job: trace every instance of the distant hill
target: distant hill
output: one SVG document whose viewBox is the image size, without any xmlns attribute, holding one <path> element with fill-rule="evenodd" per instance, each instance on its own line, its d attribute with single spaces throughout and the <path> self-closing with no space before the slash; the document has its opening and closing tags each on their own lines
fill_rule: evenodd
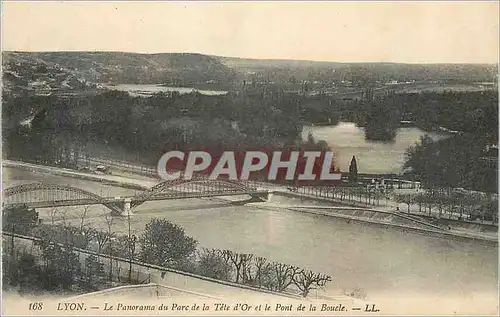
<svg viewBox="0 0 500 317">
<path fill-rule="evenodd" d="M 236 73 L 216 59 L 206 55 L 186 53 L 147 54 L 114 52 L 42 52 L 38 53 L 24 52 L 3 52 L 4 68 L 21 70 L 24 65 L 32 69 L 43 68 L 48 68 L 52 71 L 65 72 L 84 78 L 88 81 L 104 83 L 120 83 L 153 84 L 163 83 L 181 85 L 191 85 L 197 83 L 204 83 L 208 81 L 226 83 L 234 79 Z"/>
<path fill-rule="evenodd" d="M 326 62 L 317 61 L 297 60 L 273 59 L 253 59 L 243 58 L 229 57 L 211 56 L 221 61 L 225 65 L 231 68 L 238 69 L 246 68 L 250 69 L 269 68 L 290 68 L 288 69 L 297 68 L 331 68 L 333 69 L 338 68 L 347 67 L 350 65 L 348 63 Z"/>
<path fill-rule="evenodd" d="M 253 59 L 213 56 L 191 53 L 171 53 L 149 54 L 114 52 L 3 52 L 4 79 L 8 84 L 20 87 L 34 85 L 43 89 L 52 89 L 61 87 L 71 87 L 78 89 L 89 86 L 89 83 L 140 84 L 161 84 L 190 87 L 204 85 L 222 88 L 241 84 L 242 80 L 272 82 L 284 85 L 297 85 L 304 81 L 316 82 L 320 85 L 328 86 L 344 81 L 357 85 L 364 85 L 368 83 L 407 82 L 461 83 L 482 82 L 493 82 L 498 71 L 497 65 L 462 64 L 408 64 L 386 63 L 345 63 L 290 60 L 275 60 Z"/>
<path fill-rule="evenodd" d="M 379 81 L 383 82 L 396 81 L 402 82 L 411 81 L 423 81 L 427 82 L 436 81 L 451 83 L 492 82 L 498 72 L 498 66 L 489 64 L 413 64 L 391 63 L 344 63 L 317 61 L 290 60 L 254 59 L 212 56 L 231 69 L 244 73 L 248 77 L 259 75 L 269 80 L 282 82 L 286 81 L 303 80 L 328 82 L 335 81 L 366 81 L 370 82 Z"/>
</svg>

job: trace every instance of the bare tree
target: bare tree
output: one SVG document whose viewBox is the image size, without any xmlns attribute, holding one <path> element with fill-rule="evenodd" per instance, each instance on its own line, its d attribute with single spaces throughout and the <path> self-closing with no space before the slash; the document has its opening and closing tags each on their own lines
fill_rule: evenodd
<svg viewBox="0 0 500 317">
<path fill-rule="evenodd" d="M 432 208 L 435 207 L 435 202 L 436 190 L 433 188 L 431 188 L 427 190 L 424 197 L 425 197 L 425 203 L 427 204 L 428 210 L 428 215 L 431 216 L 432 216 Z"/>
<path fill-rule="evenodd" d="M 410 209 L 411 205 L 415 203 L 415 196 L 412 194 L 398 194 L 394 196 L 397 203 L 403 203 L 407 205 L 407 210 L 408 214 L 410 213 Z"/>
<path fill-rule="evenodd" d="M 241 273 L 242 283 L 245 284 L 249 284 L 253 283 L 254 278 L 253 280 L 251 269 L 251 265 L 253 257 L 253 254 L 241 254 L 240 256 L 242 264 Z"/>
<path fill-rule="evenodd" d="M 111 281 L 112 279 L 112 268 L 113 262 L 112 255 L 113 251 L 112 249 L 113 245 L 112 241 L 114 234 L 112 231 L 112 227 L 114 223 L 114 219 L 112 215 L 109 213 L 104 215 L 104 218 L 107 226 L 108 244 L 108 250 L 110 267 L 109 270 L 109 277 Z"/>
<path fill-rule="evenodd" d="M 83 230 L 83 228 L 85 224 L 85 219 L 87 214 L 90 207 L 91 206 L 86 205 L 84 207 L 83 205 L 83 210 L 80 214 L 80 220 L 81 218 L 80 225 L 80 230 Z"/>
<path fill-rule="evenodd" d="M 382 196 L 385 200 L 385 204 L 388 205 L 388 201 L 392 198 L 394 197 L 394 189 L 387 186 L 383 192 Z"/>
<path fill-rule="evenodd" d="M 112 236 L 112 227 L 114 223 L 114 219 L 112 215 L 110 214 L 105 214 L 104 217 L 106 224 L 107 228 L 107 232 L 110 237 Z"/>
<path fill-rule="evenodd" d="M 293 283 L 293 277 L 298 273 L 300 269 L 296 267 L 286 264 L 275 262 L 271 265 L 273 266 L 274 276 L 276 280 L 276 289 L 274 290 L 281 292 L 285 290 L 289 286 Z"/>
<path fill-rule="evenodd" d="M 230 255 L 232 251 L 228 250 L 218 250 L 219 253 L 221 257 L 225 262 L 225 263 L 230 264 L 231 260 L 230 261 L 231 257 Z"/>
<path fill-rule="evenodd" d="M 417 203 L 419 207 L 419 213 L 422 213 L 422 207 L 425 203 L 426 200 L 424 194 L 420 193 L 418 193 L 415 197 L 415 203 Z"/>
<path fill-rule="evenodd" d="M 264 272 L 266 271 L 265 268 L 269 266 L 269 263 L 268 263 L 266 258 L 262 257 L 255 257 L 254 260 L 255 271 L 255 275 L 254 279 L 260 289 L 263 285 L 264 279 Z"/>
<path fill-rule="evenodd" d="M 223 250 L 219 252 L 221 257 L 226 263 L 230 263 L 234 266 L 235 272 L 235 282 L 238 283 L 240 282 L 245 283 L 249 282 L 250 277 L 249 272 L 253 255 L 251 254 L 241 254 L 228 250 Z"/>
<path fill-rule="evenodd" d="M 309 270 L 301 270 L 292 276 L 293 282 L 298 288 L 301 292 L 302 296 L 306 298 L 310 291 L 310 290 L 325 286 L 327 282 L 331 281 L 331 276 L 319 273 L 315 273 Z"/>
<path fill-rule="evenodd" d="M 82 235 L 84 239 L 84 248 L 87 248 L 92 240 L 96 237 L 98 231 L 91 227 L 83 226 L 85 227 L 80 228 L 80 232 Z"/>
<path fill-rule="evenodd" d="M 52 207 L 49 211 L 49 215 L 51 218 L 51 224 L 54 225 L 55 223 L 55 217 L 57 213 L 57 209 L 56 207 Z"/>
<path fill-rule="evenodd" d="M 67 224 L 67 218 L 68 210 L 63 208 L 62 209 L 60 213 L 60 217 L 62 221 L 63 226 L 66 226 Z"/>
<path fill-rule="evenodd" d="M 98 245 L 98 253 L 100 254 L 104 247 L 108 242 L 110 239 L 110 237 L 107 232 L 100 231 L 96 231 L 95 233 L 95 237 L 97 241 Z"/>
<path fill-rule="evenodd" d="M 228 258 L 233 265 L 235 269 L 235 274 L 236 274 L 235 278 L 235 282 L 238 283 L 241 275 L 241 270 L 243 262 L 243 260 L 240 254 L 238 253 L 233 252 L 229 250 L 225 250 L 223 251 L 224 257 L 228 257 Z"/>
<path fill-rule="evenodd" d="M 128 275 L 129 283 L 132 283 L 132 260 L 134 260 L 135 259 L 136 251 L 137 237 L 134 235 L 130 235 L 127 237 L 127 241 L 129 252 L 129 271 Z"/>
</svg>

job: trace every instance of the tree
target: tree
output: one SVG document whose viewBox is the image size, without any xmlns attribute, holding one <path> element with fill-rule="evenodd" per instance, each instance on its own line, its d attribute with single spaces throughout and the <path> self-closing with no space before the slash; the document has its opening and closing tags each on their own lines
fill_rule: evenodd
<svg viewBox="0 0 500 317">
<path fill-rule="evenodd" d="M 108 254 L 110 255 L 109 260 L 109 266 L 110 264 L 109 273 L 109 277 L 111 281 L 112 279 L 113 265 L 113 258 L 111 257 L 113 253 L 113 241 L 115 237 L 114 232 L 112 232 L 112 227 L 114 223 L 114 219 L 112 215 L 110 214 L 105 214 L 104 216 L 107 227 L 107 236 L 109 237 L 108 250 Z"/>
<path fill-rule="evenodd" d="M 399 123 L 399 113 L 396 108 L 379 100 L 369 101 L 366 105 L 366 121 L 364 125 L 365 131 L 365 138 L 369 140 L 384 141 L 392 141 L 396 135 L 397 127 Z"/>
<path fill-rule="evenodd" d="M 86 249 L 89 245 L 92 240 L 96 237 L 97 231 L 97 230 L 91 227 L 84 226 L 84 227 L 80 229 L 80 233 L 83 237 L 83 243 L 82 248 Z"/>
<path fill-rule="evenodd" d="M 435 188 L 431 188 L 427 189 L 424 195 L 424 201 L 427 206 L 428 210 L 428 215 L 431 216 L 432 216 L 432 208 L 436 206 L 436 200 L 435 196 L 437 195 L 437 192 Z"/>
<path fill-rule="evenodd" d="M 222 250 L 222 255 L 223 259 L 233 264 L 235 271 L 235 283 L 239 283 L 241 278 L 242 283 L 246 283 L 248 280 L 248 276 L 246 270 L 248 268 L 253 256 L 252 254 L 241 254 L 228 250 Z"/>
<path fill-rule="evenodd" d="M 17 267 L 18 269 L 18 275 L 20 290 L 21 293 L 28 292 L 32 292 L 41 286 L 39 281 L 40 279 L 40 269 L 37 265 L 35 256 L 25 253 L 20 256 Z"/>
<path fill-rule="evenodd" d="M 68 209 L 64 208 L 59 212 L 60 214 L 60 218 L 62 221 L 62 223 L 65 227 L 68 223 L 67 217 L 68 213 Z"/>
<path fill-rule="evenodd" d="M 56 207 L 52 207 L 49 211 L 49 215 L 51 220 L 51 224 L 54 225 L 55 223 L 55 217 L 57 213 L 57 209 Z"/>
<path fill-rule="evenodd" d="M 252 270 L 251 266 L 253 258 L 253 254 L 241 254 L 242 261 L 241 274 L 242 281 L 240 281 L 244 284 L 253 284 L 254 280 L 252 276 Z"/>
<path fill-rule="evenodd" d="M 197 270 L 198 274 L 209 277 L 221 280 L 230 280 L 232 272 L 232 268 L 230 264 L 226 261 L 222 255 L 220 250 L 212 249 L 204 249 L 200 252 L 199 257 L 198 266 Z"/>
<path fill-rule="evenodd" d="M 265 285 L 266 281 L 266 277 L 268 280 L 270 269 L 269 271 L 270 264 L 268 263 L 266 258 L 262 257 L 255 257 L 254 259 L 255 275 L 255 281 L 256 285 L 260 288 Z"/>
<path fill-rule="evenodd" d="M 101 231 L 97 231 L 94 233 L 95 239 L 96 239 L 98 244 L 98 248 L 97 253 L 100 254 L 102 250 L 103 250 L 105 246 L 110 240 L 111 236 L 106 232 Z"/>
<path fill-rule="evenodd" d="M 119 235 L 114 241 L 112 241 L 113 245 L 111 249 L 112 255 L 123 258 L 127 258 L 129 261 L 129 271 L 128 276 L 130 284 L 132 280 L 132 261 L 136 259 L 136 249 L 137 237 L 134 235 L 127 236 L 123 235 Z"/>
<path fill-rule="evenodd" d="M 42 273 L 44 288 L 49 290 L 53 290 L 59 286 L 66 290 L 70 289 L 74 281 L 75 274 L 79 272 L 80 268 L 80 263 L 77 255 L 73 252 L 71 246 L 62 246 L 56 243 L 46 240 L 39 240 L 34 243 L 39 246 L 42 253 L 42 258 L 44 261 L 44 268 Z"/>
<path fill-rule="evenodd" d="M 23 206 L 5 208 L 2 213 L 2 224 L 3 230 L 21 234 L 25 235 L 29 233 L 39 222 L 39 214 L 33 209 L 28 208 L 26 205 L 21 205 Z"/>
<path fill-rule="evenodd" d="M 18 207 L 6 208 L 2 210 L 2 226 L 3 230 L 21 234 L 25 235 L 30 233 L 35 227 L 39 222 L 38 218 L 39 214 L 34 209 L 30 209 L 25 205 Z M 15 244 L 14 236 L 12 236 L 10 241 L 11 245 L 11 256 L 12 258 L 10 264 L 11 265 L 10 270 L 14 271 L 15 267 L 14 260 L 14 242 Z"/>
<path fill-rule="evenodd" d="M 87 281 L 90 287 L 92 288 L 93 286 L 94 277 L 102 277 L 105 275 L 104 272 L 103 263 L 99 261 L 97 257 L 93 255 L 89 255 L 85 260 L 85 270 Z"/>
<path fill-rule="evenodd" d="M 415 195 L 411 194 L 396 194 L 395 196 L 396 202 L 401 203 L 405 203 L 407 206 L 407 212 L 410 213 L 410 206 L 416 201 L 415 199 Z"/>
<path fill-rule="evenodd" d="M 442 187 L 455 188 L 460 187 L 493 193 L 497 191 L 496 168 L 488 164 L 483 160 L 487 146 L 490 142 L 487 136 L 476 134 L 457 133 L 447 138 L 435 141 L 427 136 L 422 137 L 419 143 L 411 147 L 407 150 L 404 168 L 410 171 L 419 178 L 424 186 L 429 187 Z"/>
<path fill-rule="evenodd" d="M 420 192 L 416 194 L 414 198 L 415 203 L 417 203 L 419 207 L 419 211 L 421 214 L 422 210 L 422 207 L 425 203 L 426 202 L 425 193 Z"/>
<path fill-rule="evenodd" d="M 84 230 L 83 229 L 85 225 L 85 222 L 86 216 L 88 212 L 90 206 L 86 205 L 84 207 L 83 205 L 83 210 L 79 215 L 81 220 L 80 225 L 80 230 Z"/>
<path fill-rule="evenodd" d="M 485 220 L 490 220 L 494 223 L 498 221 L 498 198 L 496 197 L 487 197 L 486 201 L 482 203 L 481 207 L 484 211 L 483 216 L 487 219 Z"/>
<path fill-rule="evenodd" d="M 171 267 L 179 264 L 193 254 L 196 249 L 197 244 L 196 240 L 186 235 L 183 228 L 165 219 L 152 219 L 146 226 L 144 231 L 139 240 L 140 248 L 140 257 L 143 262 L 164 266 Z"/>
<path fill-rule="evenodd" d="M 443 191 L 445 190 L 439 189 L 435 194 L 433 198 L 434 198 L 435 205 L 438 207 L 439 214 L 439 218 L 440 218 L 443 212 L 443 208 L 449 203 L 450 197 L 449 192 Z"/>
<path fill-rule="evenodd" d="M 331 281 L 331 276 L 323 274 L 317 273 L 307 270 L 302 269 L 298 273 L 294 274 L 293 279 L 293 283 L 298 287 L 301 292 L 302 296 L 306 298 L 310 291 L 311 290 L 320 287 L 324 287 L 327 282 Z"/>
<path fill-rule="evenodd" d="M 353 156 L 349 167 L 349 177 L 348 175 L 349 182 L 353 183 L 357 183 L 358 176 L 358 172 L 356 159 L 355 156 Z"/>
<path fill-rule="evenodd" d="M 286 264 L 276 262 L 272 262 L 272 267 L 274 278 L 276 283 L 275 288 L 276 291 L 281 292 L 285 290 L 289 286 L 293 283 L 294 276 L 298 273 L 300 269 L 296 267 Z"/>
</svg>

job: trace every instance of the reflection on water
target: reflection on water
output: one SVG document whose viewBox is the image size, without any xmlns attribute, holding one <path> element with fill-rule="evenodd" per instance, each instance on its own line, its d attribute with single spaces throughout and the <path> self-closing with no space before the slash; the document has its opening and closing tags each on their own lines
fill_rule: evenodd
<svg viewBox="0 0 500 317">
<path fill-rule="evenodd" d="M 458 241 L 406 232 L 390 227 L 386 228 L 321 216 L 289 211 L 273 211 L 241 206 L 222 207 L 219 202 L 195 199 L 184 200 L 147 202 L 135 209 L 132 224 L 132 232 L 139 235 L 150 218 L 166 218 L 184 227 L 187 234 L 196 238 L 203 247 L 227 249 L 260 255 L 273 260 L 296 265 L 332 275 L 333 280 L 329 285 L 329 290 L 333 292 L 342 288 L 351 289 L 358 286 L 364 289 L 372 299 L 383 293 L 401 294 L 415 292 L 467 296 L 471 293 L 481 292 L 496 295 L 498 275 L 498 251 L 495 246 L 466 241 Z M 3 178 L 4 188 L 25 182 L 42 181 L 52 183 L 57 182 L 78 187 L 95 193 L 113 196 L 134 194 L 133 190 L 115 188 L 92 182 L 57 176 L 37 174 L 5 167 Z M 94 226 L 107 227 L 101 215 L 110 212 L 103 207 L 95 206 L 89 213 L 89 220 Z M 127 230 L 126 219 L 116 218 L 113 230 L 125 234 Z M 75 222 L 80 222 L 75 212 Z M 47 218 L 47 212 L 40 212 Z"/>
<path fill-rule="evenodd" d="M 366 141 L 363 128 L 359 128 L 353 123 L 342 122 L 334 126 L 306 126 L 303 130 L 303 137 L 306 138 L 310 131 L 316 140 L 322 140 L 326 141 L 335 153 L 335 162 L 342 171 L 348 171 L 349 165 L 353 155 L 356 156 L 358 172 L 363 173 L 401 173 L 404 160 L 405 151 L 419 140 L 421 136 L 426 134 L 435 139 L 443 138 L 444 135 L 436 133 L 429 133 L 417 128 L 409 127 L 399 128 L 394 141 L 389 143 Z"/>
</svg>

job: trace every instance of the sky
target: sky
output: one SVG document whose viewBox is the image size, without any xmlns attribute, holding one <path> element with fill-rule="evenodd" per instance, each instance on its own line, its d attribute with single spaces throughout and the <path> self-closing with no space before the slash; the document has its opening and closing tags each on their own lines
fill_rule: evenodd
<svg viewBox="0 0 500 317">
<path fill-rule="evenodd" d="M 149 2 L 43 1 L 2 1 L 2 49 L 10 51 L 119 51 L 149 53 L 172 52 L 188 52 L 248 58 L 314 60 L 321 61 L 356 62 L 451 63 L 498 63 L 499 45 L 499 2 L 462 1 L 458 2 L 439 1 L 405 2 L 249 2 Z"/>
</svg>

